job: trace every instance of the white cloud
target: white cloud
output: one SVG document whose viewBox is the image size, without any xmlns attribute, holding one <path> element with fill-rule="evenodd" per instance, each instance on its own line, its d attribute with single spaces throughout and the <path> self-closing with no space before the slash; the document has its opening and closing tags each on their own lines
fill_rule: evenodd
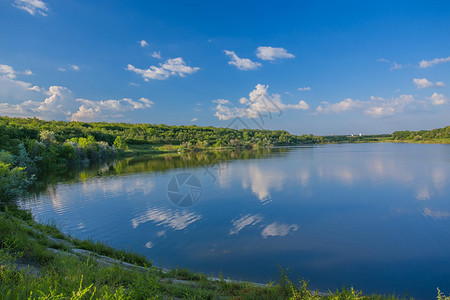
<svg viewBox="0 0 450 300">
<path fill-rule="evenodd" d="M 434 83 L 430 81 L 425 78 L 420 79 L 414 78 L 413 81 L 417 88 L 421 89 L 431 87 L 445 87 L 445 84 L 441 81 L 436 82 Z"/>
<path fill-rule="evenodd" d="M 159 52 L 155 51 L 152 53 L 152 57 L 159 59 L 162 59 L 161 53 L 162 52 L 158 51 Z"/>
<path fill-rule="evenodd" d="M 22 72 L 16 71 L 11 66 L 3 64 L 0 64 L 0 75 L 1 77 L 5 77 L 11 79 L 15 79 L 17 74 L 23 74 L 29 76 L 29 75 L 33 75 L 32 71 L 28 69 Z"/>
<path fill-rule="evenodd" d="M 139 41 L 139 43 L 141 47 L 146 47 L 150 45 L 144 40 L 140 40 L 142 41 Z"/>
<path fill-rule="evenodd" d="M 62 118 L 70 115 L 70 110 L 69 110 L 73 103 L 68 103 L 72 98 L 72 94 L 70 90 L 64 87 L 58 86 L 51 86 L 46 93 L 48 96 L 43 102 L 38 105 L 37 111 L 43 116 L 47 118 Z"/>
<path fill-rule="evenodd" d="M 217 100 L 213 100 L 212 102 L 220 104 L 228 104 L 232 103 L 228 100 L 224 99 L 215 99 Z"/>
<path fill-rule="evenodd" d="M 307 91 L 311 90 L 311 87 L 307 86 L 308 87 L 301 87 L 297 89 L 300 91 Z"/>
<path fill-rule="evenodd" d="M 360 101 L 348 98 L 340 102 L 334 104 L 330 104 L 327 102 L 323 102 L 324 106 L 320 105 L 317 107 L 316 111 L 321 112 L 327 113 L 329 112 L 338 113 L 351 110 L 360 107 L 361 105 Z"/>
<path fill-rule="evenodd" d="M 400 95 L 399 97 L 393 98 L 388 99 L 379 97 L 377 102 L 375 103 L 372 101 L 366 102 L 364 103 L 365 107 L 364 113 L 376 118 L 381 117 L 390 116 L 396 113 L 400 113 L 404 111 L 408 106 L 414 105 L 416 101 L 412 95 Z"/>
<path fill-rule="evenodd" d="M 432 60 L 429 61 L 425 60 L 420 61 L 419 64 L 420 68 L 426 68 L 434 66 L 434 65 L 446 62 L 450 62 L 450 55 L 449 57 L 443 58 L 436 58 Z"/>
<path fill-rule="evenodd" d="M 366 109 L 364 112 L 369 115 L 375 117 L 381 117 L 390 116 L 394 114 L 395 112 L 395 108 L 391 106 L 374 106 Z"/>
<path fill-rule="evenodd" d="M 187 66 L 181 57 L 177 58 L 169 59 L 165 62 L 159 64 L 159 67 L 155 66 L 150 66 L 149 69 L 141 69 L 137 68 L 130 64 L 127 65 L 127 70 L 134 72 L 138 74 L 142 75 L 145 81 L 149 81 L 149 79 L 161 80 L 165 80 L 171 76 L 177 76 L 184 77 L 188 74 L 192 74 L 196 72 L 201 68 L 197 67 L 193 67 Z"/>
<path fill-rule="evenodd" d="M 191 122 L 194 122 L 198 120 L 198 118 L 195 118 L 191 119 Z"/>
<path fill-rule="evenodd" d="M 299 227 L 297 224 L 287 225 L 289 224 L 280 224 L 276 222 L 271 224 L 267 225 L 261 233 L 262 237 L 264 238 L 278 236 L 285 236 L 292 232 L 298 231 Z"/>
<path fill-rule="evenodd" d="M 261 118 L 262 114 L 277 112 L 281 113 L 283 111 L 290 109 L 296 109 L 305 110 L 309 109 L 309 105 L 305 101 L 300 101 L 296 104 L 286 104 L 281 101 L 281 96 L 278 94 L 268 95 L 267 92 L 268 86 L 266 85 L 257 84 L 254 90 L 249 93 L 249 97 L 248 99 L 244 97 L 239 100 L 240 104 L 244 105 L 244 107 L 228 107 L 232 103 L 228 100 L 222 99 L 213 100 L 214 103 L 217 103 L 215 116 L 222 120 L 226 120 L 237 117 L 257 118 Z"/>
<path fill-rule="evenodd" d="M 359 111 L 375 118 L 390 116 L 404 111 L 408 107 L 413 106 L 416 102 L 412 95 L 401 95 L 398 97 L 389 99 L 380 97 L 371 97 L 371 101 L 366 101 L 354 100 L 349 98 L 337 103 L 331 104 L 327 102 L 323 102 L 323 105 L 319 105 L 316 110 L 317 113 L 340 113 L 350 111 Z"/>
<path fill-rule="evenodd" d="M 14 0 L 14 1 L 12 5 L 17 8 L 20 9 L 24 10 L 30 14 L 34 16 L 37 12 L 38 13 L 43 16 L 47 16 L 47 13 L 48 9 L 47 5 L 44 1 L 38 0 Z"/>
<path fill-rule="evenodd" d="M 113 100 L 95 101 L 83 99 L 77 99 L 77 102 L 80 102 L 82 104 L 75 113 L 71 115 L 71 120 L 76 121 L 88 121 L 106 120 L 117 117 L 122 117 L 123 112 L 135 110 L 140 109 L 149 108 L 155 103 L 145 98 L 141 98 L 137 101 L 128 98 L 124 98 L 121 100 Z"/>
<path fill-rule="evenodd" d="M 395 61 L 394 61 L 390 69 L 389 70 L 391 71 L 397 69 L 402 69 L 403 67 L 403 66 L 399 64 Z"/>
<path fill-rule="evenodd" d="M 171 73 L 171 75 L 177 75 L 181 77 L 185 77 L 187 75 L 185 74 L 190 74 L 194 73 L 200 69 L 199 67 L 188 67 L 180 56 L 179 58 L 169 59 L 162 65 L 163 68 Z"/>
<path fill-rule="evenodd" d="M 130 64 L 127 65 L 127 70 L 130 71 L 134 72 L 138 74 L 142 75 L 145 81 L 149 81 L 149 79 L 163 80 L 168 78 L 170 76 L 169 72 L 168 72 L 161 67 L 151 66 L 147 69 L 146 70 L 137 68 Z"/>
<path fill-rule="evenodd" d="M 16 73 L 12 67 L 8 65 L 0 65 L 0 74 L 4 77 L 11 79 L 14 79 L 16 77 Z"/>
<path fill-rule="evenodd" d="M 433 85 L 433 83 L 429 81 L 425 78 L 421 79 L 414 78 L 413 81 L 416 86 L 420 89 L 423 88 L 432 87 Z"/>
<path fill-rule="evenodd" d="M 228 64 L 236 66 L 238 69 L 243 70 L 253 70 L 257 69 L 262 66 L 261 63 L 251 61 L 250 59 L 244 58 L 240 58 L 236 55 L 234 51 L 231 51 L 225 50 L 226 55 L 228 55 L 231 59 L 228 63 Z"/>
<path fill-rule="evenodd" d="M 392 64 L 390 60 L 383 58 L 377 59 L 378 62 L 381 62 L 386 63 L 391 65 L 392 66 L 388 69 L 391 71 L 397 69 L 402 69 L 403 67 L 403 66 L 399 64 L 395 61 L 393 61 Z"/>
<path fill-rule="evenodd" d="M 428 99 L 432 101 L 430 102 L 434 105 L 443 105 L 448 103 L 449 101 L 449 99 L 442 94 L 435 93 L 434 92 L 432 96 L 427 98 Z"/>
<path fill-rule="evenodd" d="M 31 75 L 33 73 L 28 70 L 21 72 L 15 71 L 11 66 L 5 65 L 0 65 L 0 99 L 8 99 L 8 102 L 0 103 L 0 113 L 4 115 L 23 117 L 37 117 L 43 119 L 66 120 L 87 120 L 91 121 L 100 120 L 108 120 L 112 118 L 122 116 L 123 112 L 149 108 L 153 105 L 153 102 L 143 97 L 136 101 L 131 99 L 96 101 L 81 99 L 76 99 L 74 95 L 68 88 L 60 86 L 50 86 L 48 90 L 35 86 L 30 83 L 14 79 L 17 74 Z"/>
<path fill-rule="evenodd" d="M 270 60 L 272 61 L 278 58 L 293 58 L 296 57 L 292 54 L 288 53 L 286 49 L 282 48 L 276 48 L 268 46 L 269 47 L 260 46 L 259 48 L 258 46 L 256 53 L 257 57 L 263 60 Z"/>
<path fill-rule="evenodd" d="M 37 100 L 42 99 L 42 94 L 38 92 L 44 91 L 40 87 L 34 86 L 30 83 L 14 79 L 11 79 L 6 76 L 0 76 L 0 100 L 8 99 L 9 102 L 20 103 L 25 99 L 30 100 Z"/>
<path fill-rule="evenodd" d="M 80 71 L 80 67 L 77 65 L 68 65 L 69 69 L 73 70 L 74 71 Z M 57 70 L 61 72 L 66 72 L 67 70 L 67 69 L 62 67 L 58 67 Z"/>
<path fill-rule="evenodd" d="M 11 116 L 30 117 L 34 116 L 45 119 L 67 119 L 70 115 L 70 109 L 73 105 L 73 97 L 71 91 L 64 87 L 58 86 L 51 86 L 48 91 L 43 90 L 39 90 L 47 96 L 43 101 L 38 101 L 28 100 L 18 104 L 0 103 L 1 111 L 6 115 Z M 36 88 L 35 91 L 39 91 Z"/>
</svg>

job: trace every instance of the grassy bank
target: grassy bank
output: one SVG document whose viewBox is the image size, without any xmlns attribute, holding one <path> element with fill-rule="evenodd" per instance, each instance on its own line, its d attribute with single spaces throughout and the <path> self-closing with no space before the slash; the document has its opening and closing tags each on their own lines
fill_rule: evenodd
<svg viewBox="0 0 450 300">
<path fill-rule="evenodd" d="M 423 140 L 395 140 L 389 139 L 385 140 L 385 142 L 396 143 L 405 143 L 424 144 L 450 144 L 450 138 L 443 138 L 441 139 Z"/>
<path fill-rule="evenodd" d="M 351 288 L 333 292 L 324 293 L 314 292 L 309 290 L 307 281 L 302 280 L 291 282 L 285 272 L 281 272 L 280 278 L 275 282 L 264 285 L 230 281 L 222 278 L 213 279 L 201 274 L 182 269 L 164 270 L 153 266 L 151 261 L 138 254 L 109 247 L 97 242 L 79 240 L 63 234 L 54 224 L 40 224 L 35 222 L 29 212 L 20 209 L 14 204 L 1 203 L 0 208 L 0 299 L 172 299 L 335 299 L 412 299 L 407 297 L 372 295 L 365 295 Z M 442 294 L 438 294 L 438 299 L 450 299 Z"/>
</svg>

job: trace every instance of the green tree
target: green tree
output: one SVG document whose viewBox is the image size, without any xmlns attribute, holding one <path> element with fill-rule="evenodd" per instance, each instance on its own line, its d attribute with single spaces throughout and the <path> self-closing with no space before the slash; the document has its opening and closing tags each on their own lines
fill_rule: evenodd
<svg viewBox="0 0 450 300">
<path fill-rule="evenodd" d="M 119 150 L 127 150 L 128 148 L 128 147 L 127 143 L 123 140 L 122 139 L 120 136 L 117 136 L 114 142 L 114 146 Z"/>
</svg>

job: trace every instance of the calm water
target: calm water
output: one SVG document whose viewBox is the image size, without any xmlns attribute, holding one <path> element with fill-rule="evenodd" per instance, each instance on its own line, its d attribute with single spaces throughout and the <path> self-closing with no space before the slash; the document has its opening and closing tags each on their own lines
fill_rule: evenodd
<svg viewBox="0 0 450 300">
<path fill-rule="evenodd" d="M 149 256 L 157 266 L 170 267 L 180 266 L 215 275 L 222 272 L 225 277 L 261 282 L 276 279 L 278 272 L 277 264 L 290 268 L 293 274 L 310 279 L 311 287 L 325 291 L 351 285 L 368 293 L 373 292 L 405 294 L 425 298 L 436 298 L 436 286 L 449 295 L 450 288 L 450 145 L 380 144 L 346 144 L 309 147 L 283 148 L 256 152 L 207 154 L 131 159 L 73 174 L 63 181 L 41 186 L 42 191 L 22 201 L 22 205 L 32 210 L 35 217 L 42 222 L 51 219 L 64 226 L 63 230 L 77 237 L 104 241 L 113 246 L 135 250 Z M 174 176 L 181 173 L 193 174 L 200 181 L 201 189 L 180 186 L 179 194 L 189 193 L 197 203 L 187 208 L 179 208 L 171 202 L 168 196 L 168 184 Z"/>
</svg>

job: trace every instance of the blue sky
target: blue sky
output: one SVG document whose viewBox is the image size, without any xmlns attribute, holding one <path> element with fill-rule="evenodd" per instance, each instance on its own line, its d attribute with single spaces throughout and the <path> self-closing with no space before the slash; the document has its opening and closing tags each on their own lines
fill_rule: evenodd
<svg viewBox="0 0 450 300">
<path fill-rule="evenodd" d="M 445 1 L 169 1 L 1 0 L 0 8 L 0 115 L 17 116 L 34 116 L 45 119 L 90 121 L 135 122 L 227 127 L 237 118 L 251 128 L 283 129 L 295 134 L 309 134 L 390 133 L 396 130 L 430 129 L 450 125 L 450 3 Z"/>
</svg>

